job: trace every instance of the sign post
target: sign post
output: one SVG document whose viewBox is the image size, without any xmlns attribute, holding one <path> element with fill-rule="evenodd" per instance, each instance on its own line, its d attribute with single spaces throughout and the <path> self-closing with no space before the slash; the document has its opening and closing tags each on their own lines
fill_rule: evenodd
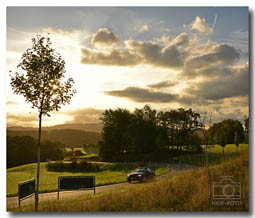
<svg viewBox="0 0 255 218">
<path fill-rule="evenodd" d="M 60 191 L 71 190 L 94 190 L 94 195 L 95 193 L 95 176 L 59 176 L 58 179 L 58 201 L 60 196 Z"/>
<path fill-rule="evenodd" d="M 20 183 L 18 185 L 18 198 L 19 208 L 21 204 L 20 203 L 21 201 L 26 199 L 34 195 L 35 195 L 35 180 L 34 178 Z"/>
</svg>

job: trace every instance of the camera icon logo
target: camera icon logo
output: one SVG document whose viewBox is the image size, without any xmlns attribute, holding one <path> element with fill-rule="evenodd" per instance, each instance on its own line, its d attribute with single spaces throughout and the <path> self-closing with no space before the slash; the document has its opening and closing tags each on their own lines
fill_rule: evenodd
<svg viewBox="0 0 255 218">
<path fill-rule="evenodd" d="M 213 199 L 222 200 L 240 200 L 241 198 L 241 186 L 240 182 L 234 182 L 232 178 L 232 176 L 222 176 L 220 181 L 216 182 L 213 182 L 212 193 L 212 195 Z"/>
</svg>

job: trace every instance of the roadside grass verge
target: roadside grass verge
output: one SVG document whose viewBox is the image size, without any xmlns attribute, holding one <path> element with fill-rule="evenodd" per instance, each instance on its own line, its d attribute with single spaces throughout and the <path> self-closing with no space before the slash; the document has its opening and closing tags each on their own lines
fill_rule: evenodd
<svg viewBox="0 0 255 218">
<path fill-rule="evenodd" d="M 201 167 L 206 165 L 206 154 L 204 153 L 202 154 L 195 154 L 189 155 L 191 154 L 184 155 L 180 155 L 180 156 L 169 159 L 168 163 L 173 164 L 183 164 L 195 166 L 201 166 Z M 221 163 L 223 160 L 224 162 L 224 156 L 220 153 L 208 153 L 208 163 L 209 165 L 213 165 Z M 225 156 L 225 160 L 229 160 L 240 157 L 240 153 L 226 153 Z"/>
<path fill-rule="evenodd" d="M 247 153 L 249 150 L 249 145 L 247 144 L 240 144 L 237 153 L 236 145 L 232 144 L 227 144 L 225 148 L 224 149 L 225 154 L 223 157 L 222 148 L 220 145 L 208 145 L 208 163 L 209 165 L 213 165 L 218 164 L 225 160 L 230 160 L 234 158 L 238 158 L 242 153 Z M 173 164 L 184 164 L 196 166 L 205 166 L 206 164 L 206 156 L 205 152 L 201 154 L 185 154 L 174 157 L 169 159 L 168 163 Z M 205 145 L 202 145 L 202 147 L 205 151 Z"/>
<path fill-rule="evenodd" d="M 219 145 L 208 145 L 208 153 L 222 153 L 222 147 Z M 227 153 L 237 153 L 237 148 L 235 144 L 227 144 L 224 149 L 224 152 Z M 247 144 L 239 144 L 238 151 L 239 152 L 244 152 L 248 151 L 249 147 L 249 145 Z M 202 145 L 202 148 L 205 149 L 205 145 Z"/>
<path fill-rule="evenodd" d="M 43 202 L 39 204 L 39 212 L 46 212 L 115 212 L 167 212 L 184 211 L 188 212 L 205 211 L 248 211 L 249 207 L 249 198 L 248 153 L 242 153 L 239 158 L 226 161 L 218 165 L 210 166 L 209 171 L 211 176 L 218 175 L 225 175 L 240 176 L 240 172 L 243 172 L 242 181 L 243 185 L 242 194 L 242 199 L 243 207 L 228 207 L 224 206 L 218 207 L 212 206 L 210 199 L 208 199 L 208 172 L 206 168 L 191 170 L 182 173 L 182 174 L 167 178 L 162 178 L 158 181 L 130 186 L 95 195 L 87 195 L 82 197 L 65 200 Z M 12 209 L 9 211 L 26 212 L 33 211 L 34 209 L 33 205 L 20 208 Z"/>
<path fill-rule="evenodd" d="M 101 171 L 95 172 L 87 172 L 83 170 L 69 170 L 57 172 L 47 170 L 47 162 L 42 162 L 40 169 L 40 185 L 39 192 L 41 193 L 57 191 L 58 181 L 58 176 L 95 176 L 96 180 L 96 186 L 100 186 L 104 185 L 117 183 L 126 182 L 126 177 L 128 173 L 132 171 L 134 165 L 124 164 L 120 164 L 100 162 L 92 162 L 92 164 L 98 165 Z M 18 183 L 32 178 L 36 178 L 36 163 L 32 164 L 29 164 L 17 167 L 7 169 L 7 196 L 16 196 L 18 192 Z M 164 174 L 170 172 L 170 169 L 166 168 L 162 168 L 158 167 L 160 168 L 155 168 L 156 175 Z"/>
</svg>

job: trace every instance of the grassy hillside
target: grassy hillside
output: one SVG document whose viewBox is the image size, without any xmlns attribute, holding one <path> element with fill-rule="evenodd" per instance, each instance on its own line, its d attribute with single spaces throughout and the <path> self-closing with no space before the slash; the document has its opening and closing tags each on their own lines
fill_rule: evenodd
<svg viewBox="0 0 255 218">
<path fill-rule="evenodd" d="M 225 155 L 223 157 L 222 151 L 222 147 L 219 145 L 212 145 L 208 146 L 208 162 L 211 166 L 212 165 L 218 164 L 225 160 L 230 160 L 234 158 L 239 156 L 241 152 L 248 152 L 249 148 L 249 144 L 240 144 L 237 153 L 236 146 L 233 144 L 227 144 L 224 149 L 224 151 Z M 177 164 L 184 164 L 200 166 L 205 166 L 206 162 L 206 154 L 204 153 L 202 154 L 195 154 L 180 155 L 176 157 L 171 158 L 168 162 L 170 163 Z M 202 147 L 205 148 L 204 144 Z"/>
<path fill-rule="evenodd" d="M 209 145 L 208 148 L 208 152 L 211 153 L 222 153 L 222 147 L 219 145 Z M 233 152 L 233 153 L 237 152 L 237 148 L 235 144 L 227 144 L 224 149 L 224 152 L 227 153 Z M 238 152 L 243 152 L 248 151 L 249 147 L 248 144 L 240 144 L 238 148 Z M 204 144 L 202 147 L 205 149 L 205 148 Z"/>
<path fill-rule="evenodd" d="M 128 165 L 108 163 L 101 162 L 93 163 L 99 165 L 100 171 L 98 172 L 85 172 L 81 170 L 68 170 L 64 172 L 56 172 L 48 171 L 46 166 L 46 162 L 41 164 L 40 190 L 42 192 L 57 191 L 57 184 L 59 176 L 87 176 L 94 175 L 96 178 L 96 186 L 116 183 L 125 182 L 127 174 L 133 169 L 133 165 Z M 7 195 L 12 196 L 17 195 L 18 191 L 18 183 L 32 178 L 36 178 L 36 164 L 28 164 L 26 165 L 10 168 L 7 171 Z M 169 169 L 165 168 L 156 168 L 156 175 L 163 174 L 169 172 Z"/>
<path fill-rule="evenodd" d="M 42 131 L 42 140 L 58 141 L 66 145 L 66 147 L 82 147 L 83 144 L 97 144 L 100 139 L 100 133 L 92 132 L 86 132 L 81 130 L 67 129 L 62 129 L 58 130 Z M 30 136 L 34 138 L 38 138 L 38 131 L 36 130 L 16 131 L 10 130 L 7 129 L 7 136 Z"/>
<path fill-rule="evenodd" d="M 151 211 L 156 212 L 193 211 L 249 211 L 249 198 L 248 153 L 240 155 L 242 156 L 209 168 L 210 177 L 208 177 L 208 172 L 206 168 L 184 172 L 183 174 L 170 178 L 163 178 L 160 180 L 153 183 L 141 184 L 123 188 L 95 195 L 84 195 L 83 197 L 65 200 L 43 202 L 39 204 L 39 211 L 48 212 L 87 212 L 104 211 L 143 212 L 147 212 Z M 236 176 L 240 179 L 240 172 L 242 172 L 242 207 L 212 206 L 211 198 L 208 198 L 208 183 L 210 186 L 210 179 L 218 174 Z M 24 207 L 20 209 L 12 209 L 15 211 L 34 211 L 33 205 Z"/>
</svg>

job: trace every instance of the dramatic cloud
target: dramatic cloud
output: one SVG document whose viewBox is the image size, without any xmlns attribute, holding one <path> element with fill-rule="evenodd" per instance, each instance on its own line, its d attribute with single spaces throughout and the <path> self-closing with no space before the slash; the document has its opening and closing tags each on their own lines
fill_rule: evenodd
<svg viewBox="0 0 255 218">
<path fill-rule="evenodd" d="M 114 46 L 120 44 L 120 40 L 118 35 L 110 30 L 106 28 L 100 28 L 94 35 L 93 33 L 92 40 L 92 44 L 96 45 L 97 46 L 106 46 L 106 47 L 110 46 Z"/>
<path fill-rule="evenodd" d="M 73 120 L 69 122 L 76 123 L 91 123 L 100 122 L 100 117 L 102 116 L 103 110 L 99 110 L 94 108 L 86 108 L 82 109 L 79 109 L 71 111 L 69 111 L 62 114 L 64 114 L 70 116 L 72 116 Z"/>
<path fill-rule="evenodd" d="M 248 64 L 230 68 L 229 69 L 229 74 L 224 75 L 211 78 L 207 80 L 203 80 L 199 82 L 191 83 L 189 87 L 182 90 L 182 95 L 158 91 L 154 90 L 159 90 L 176 85 L 176 83 L 171 81 L 164 81 L 157 83 L 147 85 L 150 89 L 134 87 L 129 87 L 125 89 L 121 90 L 106 91 L 105 94 L 117 97 L 127 98 L 135 102 L 158 103 L 171 103 L 175 102 L 184 105 L 209 105 L 222 104 L 221 100 L 228 99 L 226 98 L 232 99 L 236 97 L 241 97 L 241 102 L 243 106 L 246 99 L 249 93 L 249 84 L 248 86 L 249 71 Z M 232 105 L 240 103 L 240 100 L 236 99 L 238 100 L 228 102 Z"/>
<path fill-rule="evenodd" d="M 127 89 L 121 90 L 109 91 L 105 92 L 105 94 L 117 97 L 123 97 L 127 98 L 136 102 L 143 102 L 162 103 L 175 102 L 178 96 L 162 92 L 156 92 L 141 88 L 135 87 L 128 87 Z"/>
<path fill-rule="evenodd" d="M 182 76 L 190 77 L 199 76 L 209 76 L 213 75 L 218 74 L 218 75 L 226 73 L 228 74 L 229 70 L 229 66 L 230 67 L 240 59 L 240 54 L 238 50 L 233 47 L 226 44 L 216 44 L 218 45 L 211 46 L 211 50 L 209 52 L 193 57 L 189 58 L 185 63 L 184 71 L 182 72 Z"/>
<path fill-rule="evenodd" d="M 175 86 L 179 83 L 177 82 L 171 81 L 167 80 L 169 81 L 164 81 L 160 82 L 147 85 L 147 87 L 155 89 L 161 89 Z"/>
<path fill-rule="evenodd" d="M 127 49 L 113 49 L 107 52 L 99 52 L 85 48 L 82 49 L 82 58 L 81 63 L 86 64 L 108 65 L 127 66 L 131 66 L 141 64 L 146 64 L 154 66 L 169 68 L 174 69 L 180 69 L 183 65 L 184 59 L 182 52 L 178 50 L 177 46 L 171 45 L 164 47 L 157 44 L 153 42 L 142 42 L 134 40 L 127 40 L 125 42 Z"/>
<path fill-rule="evenodd" d="M 38 123 L 38 117 L 34 115 L 16 115 L 10 114 L 8 113 L 6 118 L 8 122 L 33 122 L 37 121 Z"/>
<path fill-rule="evenodd" d="M 249 92 L 249 69 L 248 64 L 246 64 L 241 66 L 230 68 L 231 74 L 219 77 L 217 77 L 214 79 L 208 80 L 195 84 L 187 89 L 186 92 L 194 95 L 199 99 L 217 100 L 221 99 L 228 98 L 243 96 L 248 96 Z"/>
<path fill-rule="evenodd" d="M 108 91 L 104 92 L 105 94 L 117 97 L 122 97 L 127 98 L 133 101 L 143 103 L 179 103 L 187 105 L 191 104 L 194 101 L 188 96 L 180 96 L 176 94 L 172 94 L 164 92 L 154 91 L 147 89 L 135 87 L 128 87 L 127 89 L 121 90 Z"/>
<path fill-rule="evenodd" d="M 106 65 L 126 66 L 129 66 L 136 65 L 141 62 L 140 61 L 139 57 L 136 56 L 128 51 L 123 51 L 118 49 L 114 49 L 110 51 L 107 53 L 94 52 L 94 51 L 84 48 L 82 50 L 82 58 L 81 63 L 84 64 Z"/>
<path fill-rule="evenodd" d="M 43 31 L 45 33 L 50 33 L 50 38 L 55 37 L 58 43 L 59 43 L 61 39 L 62 41 L 65 40 L 65 44 L 69 41 L 71 41 L 72 43 L 75 39 L 76 42 L 82 43 L 83 41 L 88 39 L 90 34 L 89 33 L 86 29 L 80 30 L 76 29 L 67 31 L 63 29 L 50 27 L 46 27 L 48 28 L 44 28 Z M 67 39 L 68 41 L 66 41 Z"/>
<path fill-rule="evenodd" d="M 205 19 L 203 18 L 198 17 L 200 16 L 196 16 L 196 17 L 192 24 L 191 25 L 191 30 L 195 30 L 200 32 L 203 33 L 211 33 L 213 32 L 213 28 L 212 28 L 207 24 Z"/>
<path fill-rule="evenodd" d="M 213 46 L 211 51 L 209 53 L 203 54 L 200 56 L 195 57 L 189 60 L 187 64 L 189 64 L 194 67 L 198 68 L 210 65 L 215 65 L 222 64 L 229 65 L 233 64 L 237 59 L 238 61 L 240 57 L 240 53 L 233 47 L 226 44 L 219 44 L 214 46 Z"/>
<path fill-rule="evenodd" d="M 137 30 L 140 32 L 144 32 L 149 30 L 149 29 L 148 25 L 141 25 L 137 27 Z"/>
<path fill-rule="evenodd" d="M 133 40 L 128 40 L 126 41 L 125 42 L 127 47 L 137 55 L 141 57 L 141 59 L 144 63 L 156 66 L 177 69 L 183 66 L 184 58 L 182 53 L 178 50 L 177 46 L 173 45 L 170 45 L 166 47 L 163 47 L 153 42 L 144 42 Z"/>
<path fill-rule="evenodd" d="M 6 116 L 6 120 L 7 126 L 33 126 L 37 127 L 38 125 L 38 114 L 34 113 L 29 114 L 19 113 L 11 113 L 7 112 Z M 50 119 L 51 118 L 45 117 L 44 118 L 44 124 L 48 122 Z"/>
<path fill-rule="evenodd" d="M 187 33 L 183 32 L 174 39 L 174 44 L 177 46 L 184 46 L 188 44 L 189 42 L 189 38 Z"/>
<path fill-rule="evenodd" d="M 62 36 L 69 36 L 72 34 L 70 32 L 66 31 L 65 31 L 61 29 L 49 27 L 44 29 L 43 30 L 43 31 L 49 33 Z"/>
</svg>

